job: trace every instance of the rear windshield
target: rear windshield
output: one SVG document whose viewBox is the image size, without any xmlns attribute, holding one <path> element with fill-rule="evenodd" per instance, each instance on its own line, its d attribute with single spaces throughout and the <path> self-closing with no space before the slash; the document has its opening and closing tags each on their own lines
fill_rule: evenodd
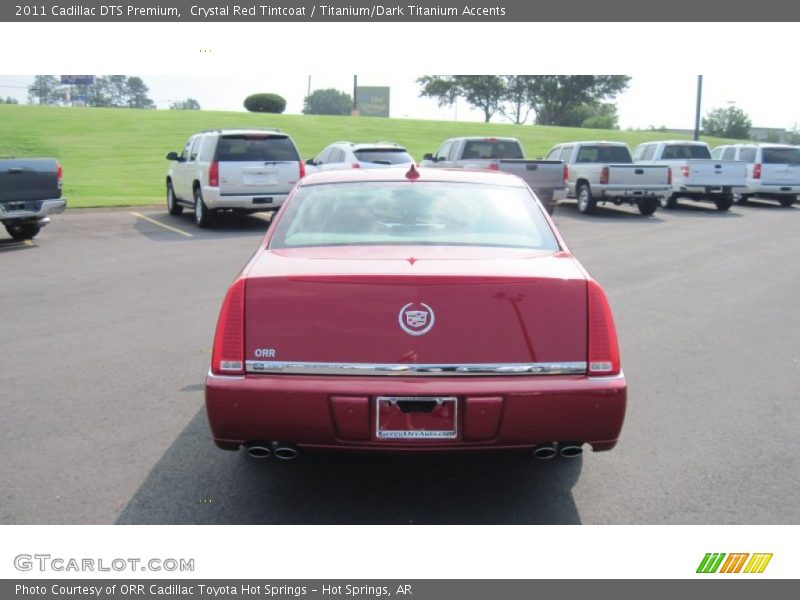
<svg viewBox="0 0 800 600">
<path fill-rule="evenodd" d="M 388 165 L 413 163 L 415 159 L 403 149 L 364 149 L 355 151 L 356 158 L 361 162 Z"/>
<path fill-rule="evenodd" d="M 462 155 L 462 159 L 520 159 L 524 158 L 522 150 L 518 142 L 511 140 L 499 140 L 487 139 L 485 140 L 470 140 L 466 142 Z"/>
<path fill-rule="evenodd" d="M 794 147 L 796 148 L 762 148 L 762 162 L 768 164 L 791 164 L 796 165 L 800 164 L 800 148 Z"/>
<path fill-rule="evenodd" d="M 607 145 L 609 146 L 600 145 L 596 146 L 582 146 L 579 150 L 576 159 L 576 163 L 632 163 L 630 152 L 626 146 Z"/>
<path fill-rule="evenodd" d="M 711 159 L 709 148 L 703 145 L 685 144 L 675 144 L 671 145 L 665 145 L 662 156 L 663 159 Z"/>
<path fill-rule="evenodd" d="M 529 190 L 524 188 L 464 183 L 435 182 L 360 182 L 353 183 L 325 184 L 301 187 L 288 206 L 270 243 L 270 248 L 353 245 L 437 245 L 486 246 L 557 250 L 559 245 Z"/>
<path fill-rule="evenodd" d="M 254 161 L 261 162 L 284 161 L 299 161 L 299 155 L 292 141 L 285 136 L 251 135 L 228 135 L 221 138 L 218 143 L 216 160 L 223 162 L 230 162 L 234 161 L 241 162 Z"/>
</svg>

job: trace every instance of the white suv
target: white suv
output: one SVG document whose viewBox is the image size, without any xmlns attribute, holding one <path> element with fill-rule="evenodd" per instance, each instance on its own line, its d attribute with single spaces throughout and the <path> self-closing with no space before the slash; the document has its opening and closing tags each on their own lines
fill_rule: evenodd
<svg viewBox="0 0 800 600">
<path fill-rule="evenodd" d="M 737 160 L 747 163 L 746 184 L 746 191 L 734 197 L 739 202 L 746 202 L 750 196 L 756 196 L 776 200 L 786 207 L 791 206 L 800 194 L 800 147 L 796 146 L 775 144 L 736 144 L 716 147 L 712 152 L 712 158 L 724 160 Z"/>
<path fill-rule="evenodd" d="M 392 142 L 356 143 L 341 141 L 330 144 L 315 157 L 305 162 L 312 171 L 319 171 L 358 168 L 410 167 L 415 162 L 412 156 L 402 147 Z"/>
<path fill-rule="evenodd" d="M 171 215 L 181 215 L 184 206 L 193 209 L 197 225 L 204 228 L 211 224 L 215 213 L 228 210 L 247 213 L 277 210 L 297 181 L 305 175 L 305 168 L 295 144 L 289 136 L 277 129 L 214 129 L 195 134 L 189 138 L 180 154 L 171 151 L 166 157 L 170 162 L 166 177 L 167 208 Z"/>
</svg>

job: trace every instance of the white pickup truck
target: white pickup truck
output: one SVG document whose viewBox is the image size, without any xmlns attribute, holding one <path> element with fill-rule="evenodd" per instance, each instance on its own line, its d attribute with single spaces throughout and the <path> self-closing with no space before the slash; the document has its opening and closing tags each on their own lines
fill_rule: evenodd
<svg viewBox="0 0 800 600">
<path fill-rule="evenodd" d="M 534 192 L 548 212 L 552 214 L 556 200 L 566 197 L 566 170 L 563 162 L 559 160 L 545 160 L 525 159 L 521 143 L 516 138 L 500 137 L 462 137 L 449 139 L 443 142 L 435 153 L 425 154 L 420 167 L 480 169 L 497 170 L 514 174 L 522 178 Z"/>
<path fill-rule="evenodd" d="M 633 160 L 638 163 L 654 163 L 665 164 L 672 169 L 672 194 L 662 197 L 661 206 L 665 208 L 675 208 L 678 198 L 685 198 L 693 200 L 709 200 L 714 202 L 718 210 L 725 211 L 731 207 L 734 194 L 744 191 L 746 175 L 746 163 L 741 161 L 712 159 L 710 148 L 705 142 L 680 140 L 670 140 L 645 143 L 637 146 L 633 153 Z"/>
<path fill-rule="evenodd" d="M 577 199 L 578 209 L 581 213 L 593 213 L 598 202 L 611 202 L 617 206 L 625 203 L 636 205 L 642 215 L 651 215 L 658 209 L 660 198 L 671 193 L 671 171 L 667 165 L 653 165 L 633 164 L 629 148 L 626 144 L 618 142 L 594 141 L 570 142 L 557 145 L 548 152 L 547 159 L 562 159 L 568 170 L 568 196 Z"/>
</svg>

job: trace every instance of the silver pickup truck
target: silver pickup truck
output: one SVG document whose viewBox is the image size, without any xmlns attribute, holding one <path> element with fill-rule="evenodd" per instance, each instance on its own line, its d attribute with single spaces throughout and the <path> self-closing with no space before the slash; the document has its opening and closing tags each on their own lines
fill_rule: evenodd
<svg viewBox="0 0 800 600">
<path fill-rule="evenodd" d="M 746 163 L 742 161 L 712 159 L 710 149 L 706 143 L 697 141 L 671 140 L 645 143 L 636 147 L 633 153 L 633 158 L 636 163 L 651 163 L 664 164 L 670 167 L 672 172 L 672 194 L 661 197 L 661 206 L 665 208 L 675 208 L 678 198 L 713 201 L 719 211 L 726 211 L 732 206 L 734 194 L 744 192 L 746 176 Z"/>
<path fill-rule="evenodd" d="M 18 240 L 31 239 L 37 235 L 42 227 L 49 223 L 49 214 L 62 212 L 66 206 L 66 199 L 62 197 L 62 168 L 56 160 L 50 158 L 22 159 L 0 159 L 0 219 L 11 237 Z"/>
<path fill-rule="evenodd" d="M 598 203 L 613 202 L 616 206 L 625 203 L 636 205 L 643 215 L 651 215 L 656 211 L 660 203 L 660 198 L 671 193 L 671 170 L 665 165 L 651 165 L 633 164 L 628 145 L 618 142 L 592 141 L 559 144 L 551 149 L 546 158 L 563 160 L 568 169 L 568 196 L 577 199 L 578 208 L 581 213 L 592 213 Z"/>
<path fill-rule="evenodd" d="M 559 160 L 541 160 L 525 159 L 522 146 L 517 139 L 504 137 L 462 137 L 445 140 L 434 154 L 425 154 L 420 166 L 426 167 L 478 169 L 497 170 L 514 174 L 522 178 L 534 192 L 548 212 L 552 214 L 556 200 L 566 197 L 566 173 L 563 162 Z"/>
</svg>

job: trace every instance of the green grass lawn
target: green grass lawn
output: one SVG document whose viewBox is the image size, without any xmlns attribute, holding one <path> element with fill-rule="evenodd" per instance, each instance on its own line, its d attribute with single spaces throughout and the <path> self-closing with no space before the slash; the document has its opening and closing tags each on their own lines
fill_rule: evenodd
<svg viewBox="0 0 800 600">
<path fill-rule="evenodd" d="M 433 152 L 444 139 L 463 135 L 512 136 L 522 140 L 528 158 L 542 157 L 554 144 L 566 141 L 600 139 L 625 141 L 632 147 L 642 142 L 677 136 L 651 131 L 619 131 L 503 124 L 397 119 L 255 114 L 240 112 L 182 111 L 0 105 L 0 156 L 57 157 L 64 167 L 64 193 L 71 207 L 129 206 L 162 202 L 167 161 L 163 158 L 168 151 L 180 151 L 188 136 L 200 130 L 219 127 L 277 127 L 289 133 L 298 145 L 304 159 L 313 156 L 329 143 L 339 140 L 362 141 L 394 141 L 403 145 L 419 160 L 425 152 Z M 713 147 L 727 140 L 704 138 Z"/>
</svg>

